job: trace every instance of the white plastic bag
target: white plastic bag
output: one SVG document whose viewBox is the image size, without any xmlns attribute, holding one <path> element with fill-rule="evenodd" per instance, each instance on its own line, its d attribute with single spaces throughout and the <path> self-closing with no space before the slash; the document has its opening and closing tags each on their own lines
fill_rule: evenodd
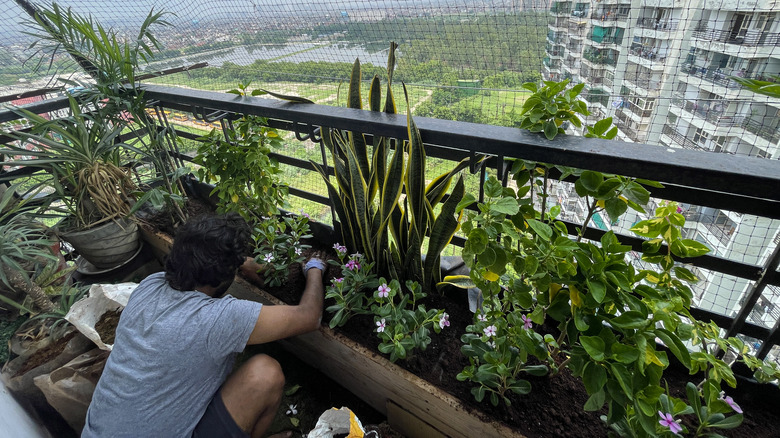
<svg viewBox="0 0 780 438">
<path fill-rule="evenodd" d="M 116 311 L 125 307 L 133 290 L 137 287 L 138 283 L 120 283 L 118 284 L 96 284 L 91 286 L 89 291 L 88 296 L 73 304 L 65 319 L 74 325 L 79 331 L 96 344 L 100 348 L 109 352 L 112 348 L 112 344 L 104 344 L 94 326 L 105 313 Z"/>
<path fill-rule="evenodd" d="M 347 438 L 363 438 L 365 433 L 362 424 L 353 412 L 349 408 L 343 407 L 339 409 L 332 408 L 324 412 L 319 418 L 314 429 L 307 434 L 307 438 L 332 438 L 336 435 L 343 436 L 348 433 Z"/>
</svg>

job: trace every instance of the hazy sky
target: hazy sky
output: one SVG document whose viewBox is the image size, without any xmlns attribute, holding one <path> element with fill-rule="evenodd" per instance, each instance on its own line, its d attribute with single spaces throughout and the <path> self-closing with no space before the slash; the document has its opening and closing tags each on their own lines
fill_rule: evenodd
<svg viewBox="0 0 780 438">
<path fill-rule="evenodd" d="M 105 25 L 130 24 L 143 19 L 152 8 L 176 13 L 178 17 L 173 17 L 168 21 L 177 22 L 233 17 L 265 19 L 292 14 L 300 15 L 306 14 L 337 14 L 344 10 L 351 10 L 381 8 L 391 8 L 408 10 L 414 8 L 424 8 L 442 4 L 465 6 L 475 4 L 474 0 L 383 0 L 377 1 L 355 0 L 134 0 L 130 1 L 78 0 L 57 2 L 62 6 L 69 6 L 81 14 L 91 14 Z M 19 22 L 26 17 L 14 0 L 0 0 L 0 35 L 7 36 L 22 29 Z"/>
</svg>

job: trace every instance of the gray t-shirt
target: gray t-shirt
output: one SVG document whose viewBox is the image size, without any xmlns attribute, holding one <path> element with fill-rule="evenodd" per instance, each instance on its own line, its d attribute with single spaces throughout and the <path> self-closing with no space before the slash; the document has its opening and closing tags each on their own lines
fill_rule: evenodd
<svg viewBox="0 0 780 438">
<path fill-rule="evenodd" d="M 121 314 L 114 345 L 89 407 L 82 437 L 187 437 L 191 435 L 211 399 L 231 372 L 235 354 L 243 350 L 254 327 L 262 307 L 260 303 L 236 299 L 230 295 L 217 300 L 197 291 L 179 291 L 170 287 L 164 278 L 164 273 L 156 273 L 143 280 L 132 294 L 126 307 Z"/>
</svg>

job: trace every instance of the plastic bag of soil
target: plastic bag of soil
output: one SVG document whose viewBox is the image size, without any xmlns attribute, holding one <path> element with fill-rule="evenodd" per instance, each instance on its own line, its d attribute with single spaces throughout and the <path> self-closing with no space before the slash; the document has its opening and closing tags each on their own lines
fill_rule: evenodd
<svg viewBox="0 0 780 438">
<path fill-rule="evenodd" d="M 67 334 L 44 347 L 33 350 L 29 350 L 5 364 L 2 370 L 2 379 L 9 391 L 18 397 L 27 401 L 35 408 L 44 413 L 50 408 L 43 394 L 34 384 L 34 378 L 51 372 L 67 363 L 76 357 L 94 348 L 94 344 L 83 335 L 74 330 L 72 334 Z"/>
<path fill-rule="evenodd" d="M 62 416 L 71 428 L 80 433 L 84 426 L 86 413 L 92 398 L 95 388 L 104 368 L 109 352 L 96 348 L 77 357 L 61 367 L 47 374 L 41 375 L 34 378 L 34 384 L 41 390 L 49 404 Z"/>
<path fill-rule="evenodd" d="M 91 286 L 87 297 L 80 300 L 73 305 L 65 318 L 70 322 L 82 333 L 100 348 L 109 351 L 113 348 L 113 331 L 109 329 L 111 339 L 101 339 L 101 335 L 96 329 L 96 325 L 111 315 L 116 323 L 118 314 L 126 305 L 133 290 L 137 287 L 137 283 L 121 283 L 117 284 L 96 284 Z M 113 329 L 115 330 L 115 323 Z"/>
</svg>

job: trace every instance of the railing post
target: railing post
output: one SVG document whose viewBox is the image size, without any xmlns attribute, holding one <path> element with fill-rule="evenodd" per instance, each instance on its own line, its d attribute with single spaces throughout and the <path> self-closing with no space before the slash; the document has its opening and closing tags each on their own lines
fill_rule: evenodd
<svg viewBox="0 0 780 438">
<path fill-rule="evenodd" d="M 752 311 L 756 303 L 761 296 L 769 280 L 770 274 L 777 270 L 780 260 L 780 245 L 777 245 L 771 255 L 761 272 L 759 277 L 751 290 L 747 295 L 747 297 L 742 307 L 734 319 L 731 326 L 726 330 L 725 338 L 736 335 L 745 323 L 747 318 Z M 773 335 L 763 340 L 762 344 L 766 343 L 768 344 L 772 336 L 776 336 L 777 323 Z M 762 346 L 762 350 L 765 348 Z"/>
<path fill-rule="evenodd" d="M 764 340 L 756 355 L 758 359 L 764 360 L 774 345 L 780 343 L 780 319 L 777 320 L 772 330 L 766 340 Z"/>
</svg>

